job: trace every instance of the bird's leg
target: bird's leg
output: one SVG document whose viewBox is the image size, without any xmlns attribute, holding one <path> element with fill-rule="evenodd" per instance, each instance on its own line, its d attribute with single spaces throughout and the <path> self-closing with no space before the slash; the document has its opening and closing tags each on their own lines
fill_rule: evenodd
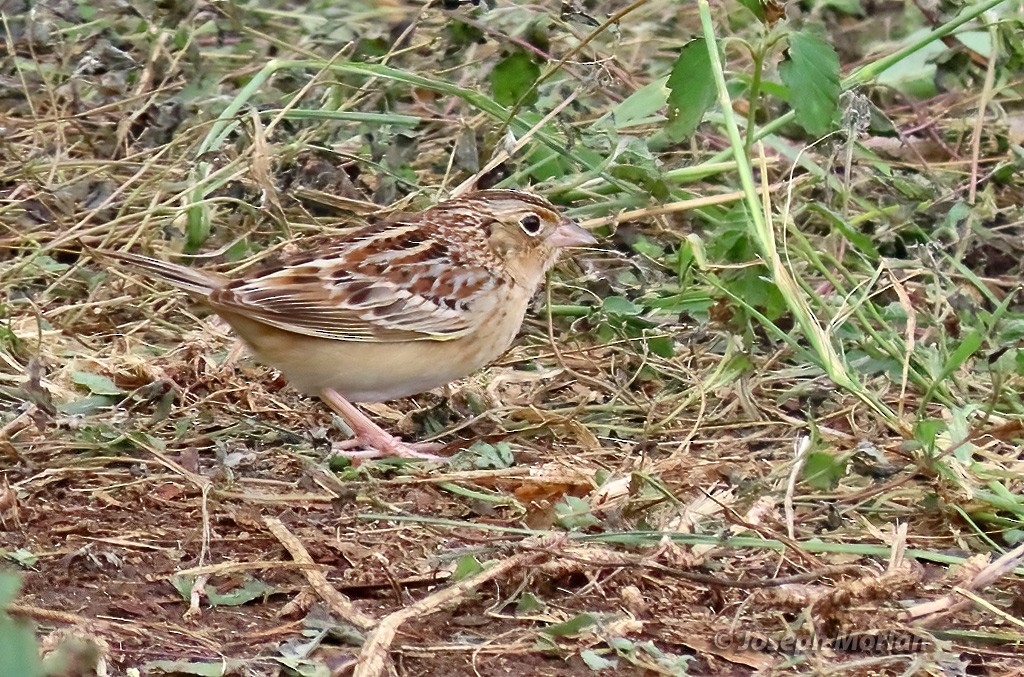
<svg viewBox="0 0 1024 677">
<path fill-rule="evenodd" d="M 443 457 L 429 453 L 445 446 L 437 443 L 405 443 L 398 437 L 390 435 L 355 406 L 333 389 L 327 388 L 320 393 L 321 399 L 346 422 L 355 435 L 355 439 L 333 446 L 336 454 L 352 458 L 404 457 L 431 460 L 448 460 Z M 362 451 L 348 451 L 353 446 L 365 447 Z"/>
</svg>

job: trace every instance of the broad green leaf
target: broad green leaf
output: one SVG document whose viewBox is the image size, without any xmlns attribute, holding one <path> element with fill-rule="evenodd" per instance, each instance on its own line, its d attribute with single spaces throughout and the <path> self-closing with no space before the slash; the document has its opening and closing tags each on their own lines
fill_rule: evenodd
<svg viewBox="0 0 1024 677">
<path fill-rule="evenodd" d="M 635 643 L 627 638 L 621 637 L 612 637 L 607 640 L 608 645 L 621 654 L 628 654 L 635 651 L 636 647 Z"/>
<path fill-rule="evenodd" d="M 947 50 L 941 40 L 927 41 L 918 49 L 908 54 L 885 70 L 878 74 L 876 81 L 877 85 L 888 86 L 912 97 L 923 100 L 935 96 L 938 90 L 935 83 L 937 68 L 934 61 Z M 901 45 L 912 44 L 923 39 L 929 32 L 923 28 L 904 36 Z"/>
<path fill-rule="evenodd" d="M 81 399 L 71 402 L 57 405 L 57 410 L 64 414 L 86 416 L 114 406 L 120 401 L 121 396 L 95 395 L 91 394 Z"/>
<path fill-rule="evenodd" d="M 602 310 L 611 315 L 627 316 L 634 315 L 638 315 L 644 311 L 642 307 L 623 297 L 619 296 L 609 296 L 602 301 Z"/>
<path fill-rule="evenodd" d="M 529 174 L 538 182 L 565 175 L 566 172 L 570 171 L 571 165 L 566 158 L 544 145 L 535 145 L 528 155 L 528 161 L 530 168 Z"/>
<path fill-rule="evenodd" d="M 339 473 L 355 467 L 351 458 L 338 454 L 328 457 L 328 469 L 333 473 Z"/>
<path fill-rule="evenodd" d="M 219 593 L 208 588 L 205 595 L 213 606 L 239 606 L 256 599 L 264 597 L 274 591 L 274 587 L 255 579 L 249 579 L 242 586 L 225 593 Z"/>
<path fill-rule="evenodd" d="M 716 98 L 716 89 L 708 49 L 703 39 L 695 39 L 686 44 L 681 50 L 666 84 L 670 92 L 668 98 L 669 122 L 666 129 L 669 137 L 676 141 L 687 138 L 693 133 Z"/>
<path fill-rule="evenodd" d="M 452 574 L 452 578 L 453 582 L 461 581 L 481 572 L 485 569 L 473 555 L 464 555 L 458 559 L 455 570 Z"/>
<path fill-rule="evenodd" d="M 752 308 L 761 312 L 770 320 L 776 320 L 787 310 L 785 299 L 779 289 L 767 278 L 767 273 L 760 265 L 739 270 L 729 271 L 722 279 L 731 292 Z"/>
<path fill-rule="evenodd" d="M 937 419 L 924 419 L 916 422 L 914 428 L 914 439 L 926 450 L 930 452 L 934 451 L 936 440 L 941 432 L 946 431 L 946 423 Z"/>
<path fill-rule="evenodd" d="M 557 523 L 564 528 L 570 530 L 581 529 L 597 525 L 599 521 L 592 513 L 590 504 L 583 499 L 572 496 L 567 496 L 553 507 L 557 518 Z"/>
<path fill-rule="evenodd" d="M 1024 542 L 1024 530 L 1020 529 L 1008 529 L 1002 532 L 1003 541 L 1010 546 L 1015 546 L 1023 542 Z"/>
<path fill-rule="evenodd" d="M 992 42 L 990 32 L 983 30 L 977 30 L 973 31 L 957 31 L 957 41 L 968 49 L 978 53 L 988 58 L 992 58 Z"/>
<path fill-rule="evenodd" d="M 593 650 L 585 650 L 580 653 L 580 657 L 591 670 L 596 671 L 611 669 L 617 667 L 617 661 L 605 658 Z"/>
<path fill-rule="evenodd" d="M 20 580 L 18 576 L 10 573 L 2 573 L 0 576 L 0 609 L 4 608 L 14 600 L 21 586 Z"/>
<path fill-rule="evenodd" d="M 71 374 L 71 380 L 77 385 L 85 387 L 94 395 L 109 396 L 123 395 L 124 391 L 117 387 L 111 379 L 105 376 L 88 372 L 76 371 Z"/>
<path fill-rule="evenodd" d="M 0 618 L 0 675 L 24 677 L 41 677 L 44 673 L 40 660 L 35 638 L 32 628 L 28 625 L 5 616 Z"/>
<path fill-rule="evenodd" d="M 485 42 L 485 35 L 483 31 L 476 27 L 461 21 L 455 20 L 448 22 L 445 28 L 445 32 L 449 41 L 453 46 L 461 48 L 466 47 L 474 43 L 480 43 Z"/>
<path fill-rule="evenodd" d="M 564 622 L 550 626 L 541 630 L 542 633 L 555 637 L 563 637 L 577 635 L 583 630 L 595 624 L 597 619 L 591 614 L 583 612 Z"/>
<path fill-rule="evenodd" d="M 20 579 L 15 575 L 4 573 L 0 575 L 0 675 L 24 677 L 40 677 L 44 674 L 33 630 L 29 624 L 10 618 L 3 610 L 15 597 L 20 587 Z"/>
<path fill-rule="evenodd" d="M 540 74 L 540 68 L 531 55 L 523 51 L 515 51 L 507 56 L 497 63 L 491 73 L 491 83 L 492 95 L 496 102 L 505 106 L 512 106 L 519 102 L 520 98 L 529 92 Z M 538 94 L 534 91 L 523 101 L 524 105 L 529 105 L 535 102 Z"/>
<path fill-rule="evenodd" d="M 671 336 L 662 335 L 660 336 L 654 336 L 647 338 L 647 345 L 651 352 L 658 356 L 667 359 L 674 357 L 675 339 Z"/>
<path fill-rule="evenodd" d="M 633 250 L 639 253 L 647 256 L 655 260 L 659 259 L 665 255 L 665 249 L 663 245 L 640 234 L 632 245 Z"/>
<path fill-rule="evenodd" d="M 766 15 L 764 3 L 760 0 L 739 0 L 739 3 L 744 7 L 753 13 L 758 20 L 764 22 L 766 19 Z"/>
<path fill-rule="evenodd" d="M 847 465 L 846 460 L 840 460 L 831 454 L 824 452 L 812 452 L 808 456 L 803 469 L 803 478 L 806 483 L 813 488 L 820 491 L 830 491 L 846 473 Z"/>
<path fill-rule="evenodd" d="M 610 120 L 613 129 L 622 130 L 636 125 L 649 123 L 667 103 L 669 92 L 667 88 L 668 77 L 662 77 L 642 87 L 613 108 L 609 113 L 601 118 L 593 127 L 606 120 Z"/>
<path fill-rule="evenodd" d="M 170 583 L 185 601 L 189 601 L 190 599 L 192 589 L 195 584 L 195 577 L 177 576 L 172 576 L 169 581 Z"/>
<path fill-rule="evenodd" d="M 479 470 L 494 469 L 503 469 L 511 467 L 515 461 L 511 446 L 506 442 L 500 442 L 494 445 L 479 441 L 452 457 L 453 467 L 466 470 L 473 469 Z"/>
<path fill-rule="evenodd" d="M 806 31 L 790 34 L 786 60 L 780 65 L 780 76 L 789 89 L 789 101 L 795 112 L 797 122 L 812 136 L 822 136 L 830 130 L 838 112 L 838 99 L 840 91 L 838 55 L 833 47 L 820 36 Z"/>
<path fill-rule="evenodd" d="M 516 614 L 523 615 L 541 611 L 545 608 L 545 604 L 534 595 L 528 592 L 524 592 L 519 598 L 516 607 Z"/>
<path fill-rule="evenodd" d="M 31 551 L 25 548 L 18 548 L 17 550 L 4 552 L 4 557 L 24 568 L 30 568 L 35 566 L 38 561 L 38 556 Z"/>
<path fill-rule="evenodd" d="M 71 267 L 67 264 L 61 263 L 49 256 L 41 255 L 32 260 L 32 266 L 35 267 L 44 272 L 60 273 L 65 271 Z"/>
</svg>

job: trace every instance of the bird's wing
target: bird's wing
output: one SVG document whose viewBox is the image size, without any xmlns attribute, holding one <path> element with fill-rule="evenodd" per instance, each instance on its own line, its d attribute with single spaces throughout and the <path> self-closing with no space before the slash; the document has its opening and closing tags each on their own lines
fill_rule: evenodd
<svg viewBox="0 0 1024 677">
<path fill-rule="evenodd" d="M 464 336 L 486 321 L 496 306 L 498 288 L 508 283 L 485 258 L 451 252 L 453 247 L 433 238 L 425 238 L 415 227 L 402 228 L 400 224 L 324 251 L 228 284 L 211 293 L 209 299 L 214 308 L 234 312 L 290 332 L 332 340 L 395 342 L 417 340 L 449 340 Z"/>
</svg>

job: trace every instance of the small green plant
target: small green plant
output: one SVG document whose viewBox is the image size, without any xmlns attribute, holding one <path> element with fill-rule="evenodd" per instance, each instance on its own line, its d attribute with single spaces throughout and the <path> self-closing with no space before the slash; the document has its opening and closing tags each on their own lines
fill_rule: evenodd
<svg viewBox="0 0 1024 677">
<path fill-rule="evenodd" d="M 39 651 L 32 627 L 24 621 L 13 618 L 6 611 L 8 606 L 14 599 L 20 587 L 20 581 L 16 575 L 8 573 L 0 573 L 0 674 L 21 677 L 43 677 L 46 673 L 39 655 Z"/>
</svg>

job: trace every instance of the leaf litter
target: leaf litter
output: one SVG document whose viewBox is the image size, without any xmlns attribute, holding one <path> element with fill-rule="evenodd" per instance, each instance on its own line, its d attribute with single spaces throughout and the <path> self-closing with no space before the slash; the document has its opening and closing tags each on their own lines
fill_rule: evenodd
<svg viewBox="0 0 1024 677">
<path fill-rule="evenodd" d="M 392 664 L 403 674 L 726 674 L 844 669 L 846 674 L 956 673 L 971 664 L 996 673 L 1016 664 L 1019 585 L 1011 557 L 991 562 L 1020 532 L 1020 426 L 1013 405 L 1021 306 L 1008 291 L 1020 284 L 1020 190 L 996 132 L 980 147 L 989 182 L 980 205 L 923 204 L 964 177 L 946 164 L 972 151 L 958 126 L 972 118 L 950 79 L 927 105 L 877 98 L 871 115 L 926 130 L 896 147 L 876 130 L 866 146 L 878 153 L 849 200 L 864 215 L 858 224 L 839 208 L 800 215 L 808 243 L 842 259 L 850 250 L 889 267 L 887 289 L 859 268 L 847 279 L 828 278 L 795 234 L 791 254 L 820 298 L 851 284 L 845 314 L 862 310 L 858 289 L 881 298 L 863 324 L 882 334 L 903 327 L 908 358 L 851 336 L 844 356 L 891 410 L 921 410 L 909 439 L 828 378 L 751 318 L 757 313 L 786 330 L 786 306 L 759 266 L 742 214 L 725 207 L 673 214 L 646 198 L 683 200 L 673 179 L 685 151 L 657 138 L 663 124 L 675 144 L 693 128 L 707 149 L 726 147 L 712 128 L 698 126 L 703 110 L 680 121 L 686 92 L 641 87 L 670 73 L 686 41 L 658 32 L 676 6 L 651 1 L 607 31 L 594 30 L 620 7 L 568 7 L 562 15 L 528 6 L 411 7 L 399 3 L 179 5 L 78 3 L 4 7 L 4 33 L 14 57 L 0 64 L 3 124 L 0 369 L 0 449 L 6 461 L 0 504 L 0 547 L 23 581 L 7 612 L 34 621 L 44 653 L 63 656 L 66 674 L 184 673 L 189 674 L 383 674 Z M 549 180 L 550 194 L 572 197 L 578 216 L 601 222 L 604 246 L 560 267 L 513 348 L 497 365 L 435 393 L 367 408 L 394 431 L 418 440 L 437 435 L 464 459 L 450 469 L 393 462 L 339 468 L 324 455 L 345 432 L 320 404 L 294 394 L 274 373 L 244 357 L 222 321 L 184 297 L 124 271 L 103 270 L 74 245 L 139 248 L 165 256 L 188 250 L 225 271 L 297 246 L 302 236 L 347 226 L 387 204 L 414 209 L 483 166 L 506 130 L 479 109 L 416 75 L 491 93 L 531 125 L 572 91 L 577 95 L 553 131 L 579 140 L 559 157 L 541 140 L 487 179 Z M 880 637 L 918 642 L 883 651 L 785 651 L 783 639 Z M 764 87 L 799 89 L 822 39 L 815 37 Z M 973 228 L 951 272 L 914 277 L 941 259 L 933 243 Z M 836 91 L 824 80 L 812 98 L 796 101 L 796 122 L 811 132 Z M 243 92 L 268 63 L 313 56 L 322 67 L 273 70 L 255 94 Z M 829 203 L 842 188 L 824 178 L 814 187 L 795 184 L 798 200 Z M 585 36 L 592 37 L 564 70 L 570 79 L 532 84 Z M 368 76 L 329 70 L 330 60 L 391 66 Z M 216 144 L 207 144 L 223 110 L 238 100 L 244 105 Z M 842 34 L 856 11 L 825 16 L 830 35 Z M 723 268 L 706 276 L 694 235 Z M 854 63 L 872 44 L 843 45 L 842 63 Z M 698 193 L 736 189 L 711 173 Z M 943 62 L 945 78 L 969 72 L 970 65 Z M 696 14 L 675 17 L 697 36 Z M 826 148 L 807 151 L 816 162 L 832 162 Z M 595 163 L 575 177 L 572 162 Z M 791 151 L 776 144 L 771 163 Z"/>
</svg>

